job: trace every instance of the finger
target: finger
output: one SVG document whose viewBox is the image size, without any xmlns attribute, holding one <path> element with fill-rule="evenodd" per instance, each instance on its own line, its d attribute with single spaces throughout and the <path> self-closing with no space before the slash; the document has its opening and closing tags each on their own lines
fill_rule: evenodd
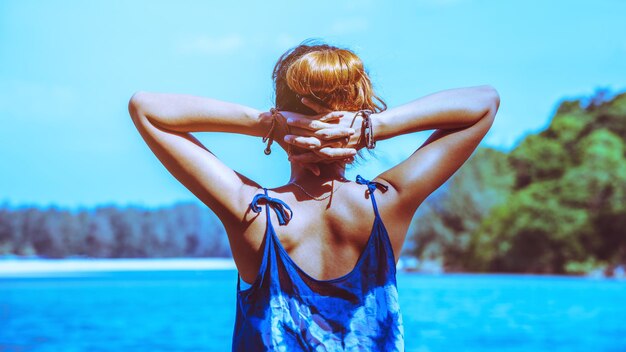
<svg viewBox="0 0 626 352">
<path fill-rule="evenodd" d="M 325 140 L 330 140 L 338 138 L 342 138 L 352 136 L 355 132 L 354 128 L 344 127 L 335 127 L 331 128 L 326 128 L 318 130 L 314 133 L 314 136 L 320 139 Z"/>
<path fill-rule="evenodd" d="M 292 162 L 296 164 L 301 165 L 304 169 L 308 170 L 315 175 L 318 176 L 320 175 L 320 171 L 319 167 L 317 163 L 306 163 L 295 160 L 294 156 L 290 156 L 289 159 Z"/>
<path fill-rule="evenodd" d="M 310 108 L 319 114 L 322 114 L 331 112 L 332 110 L 317 102 L 305 97 L 304 96 L 301 100 L 301 101 L 304 105 Z"/>
<path fill-rule="evenodd" d="M 328 159 L 341 159 L 345 158 L 352 157 L 357 153 L 355 149 L 351 148 L 335 148 L 325 147 L 315 151 L 315 153 Z"/>
<path fill-rule="evenodd" d="M 304 153 L 295 155 L 291 155 L 289 158 L 290 161 L 298 163 L 315 163 L 321 160 L 323 160 L 323 158 L 312 152 L 308 152 Z"/>
<path fill-rule="evenodd" d="M 341 141 L 329 142 L 325 143 L 323 146 L 323 147 L 334 148 L 347 148 L 346 143 L 340 140 Z M 316 149 L 320 149 L 322 148 L 318 148 Z"/>
<path fill-rule="evenodd" d="M 289 131 L 287 134 L 299 136 L 313 137 L 315 134 L 315 130 L 311 130 L 299 128 L 291 126 L 289 126 Z"/>
<path fill-rule="evenodd" d="M 310 130 L 318 130 L 324 128 L 332 127 L 333 125 L 328 124 L 321 121 L 298 117 L 292 116 L 294 117 L 288 117 L 286 121 L 289 126 Z"/>
<path fill-rule="evenodd" d="M 313 149 L 321 147 L 321 143 L 319 139 L 314 137 L 308 137 L 293 135 L 285 135 L 284 140 L 285 142 L 302 148 L 309 149 Z"/>
<path fill-rule="evenodd" d="M 325 122 L 335 121 L 340 119 L 340 118 L 344 116 L 344 114 L 340 112 L 331 112 L 319 118 L 320 121 Z"/>
</svg>

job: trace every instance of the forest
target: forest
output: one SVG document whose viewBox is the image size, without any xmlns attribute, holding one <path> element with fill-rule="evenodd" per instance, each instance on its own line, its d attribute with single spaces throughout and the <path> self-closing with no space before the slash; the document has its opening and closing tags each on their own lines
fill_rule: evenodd
<svg viewBox="0 0 626 352">
<path fill-rule="evenodd" d="M 124 207 L 104 206 L 93 209 L 68 209 L 28 207 L 10 207 L 5 203 L 0 210 L 0 255 L 12 254 L 23 256 L 38 256 L 52 258 L 62 258 L 72 256 L 101 258 L 192 257 L 230 257 L 230 249 L 223 227 L 218 218 L 209 210 L 194 203 L 185 203 L 154 209 L 149 209 L 133 206 Z"/>
<path fill-rule="evenodd" d="M 599 268 L 608 268 L 626 264 L 626 92 L 613 95 L 606 89 L 600 89 L 590 97 L 561 101 L 547 128 L 537 133 L 525 135 L 511 151 L 505 152 L 481 146 L 458 172 L 420 206 L 410 228 L 402 256 L 437 262 L 448 272 L 494 272 L 580 274 Z M 172 257 L 230 257 L 228 241 L 221 223 L 207 208 L 195 203 L 180 204 L 154 209 L 135 207 L 102 206 L 91 209 L 62 209 L 54 207 L 13 206 L 7 202 L 0 206 L 0 255 L 36 256 L 54 258 L 81 256 L 103 258 Z"/>
<path fill-rule="evenodd" d="M 513 150 L 507 153 L 485 148 L 479 149 L 457 173 L 422 205 L 414 218 L 409 242 L 403 254 L 440 262 L 446 271 L 455 271 L 578 274 L 601 268 L 611 269 L 626 262 L 626 91 L 611 98 L 608 90 L 600 89 L 591 97 L 561 102 L 547 128 L 539 133 L 526 135 Z"/>
</svg>

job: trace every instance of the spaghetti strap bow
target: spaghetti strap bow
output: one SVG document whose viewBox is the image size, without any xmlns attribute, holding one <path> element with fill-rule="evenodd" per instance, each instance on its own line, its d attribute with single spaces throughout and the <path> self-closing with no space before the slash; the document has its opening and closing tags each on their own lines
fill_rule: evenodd
<svg viewBox="0 0 626 352">
<path fill-rule="evenodd" d="M 366 180 L 362 176 L 358 175 L 357 174 L 356 181 L 356 182 L 360 184 L 367 185 L 368 189 L 371 195 L 374 192 L 378 186 L 379 187 L 384 191 L 388 191 L 388 186 L 378 182 Z"/>
<path fill-rule="evenodd" d="M 264 194 L 256 194 L 250 204 L 251 210 L 256 213 L 260 213 L 262 209 L 261 208 L 258 203 L 261 199 L 275 211 L 280 225 L 285 225 L 292 218 L 293 212 L 287 204 L 282 201 L 282 200 L 270 197 Z"/>
</svg>

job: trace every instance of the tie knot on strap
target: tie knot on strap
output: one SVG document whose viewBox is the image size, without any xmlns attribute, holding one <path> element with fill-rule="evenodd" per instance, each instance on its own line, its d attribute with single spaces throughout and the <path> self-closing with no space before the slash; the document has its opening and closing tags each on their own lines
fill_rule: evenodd
<svg viewBox="0 0 626 352">
<path fill-rule="evenodd" d="M 379 186 L 383 191 L 388 191 L 388 186 L 378 182 L 366 180 L 362 176 L 358 175 L 357 174 L 356 181 L 357 183 L 367 185 L 368 189 L 371 195 Z"/>
<path fill-rule="evenodd" d="M 292 217 L 293 213 L 289 206 L 285 203 L 282 200 L 270 197 L 264 194 L 256 194 L 250 204 L 251 210 L 256 213 L 260 213 L 262 209 L 259 205 L 259 201 L 262 200 L 275 211 L 280 225 L 285 225 Z"/>
</svg>

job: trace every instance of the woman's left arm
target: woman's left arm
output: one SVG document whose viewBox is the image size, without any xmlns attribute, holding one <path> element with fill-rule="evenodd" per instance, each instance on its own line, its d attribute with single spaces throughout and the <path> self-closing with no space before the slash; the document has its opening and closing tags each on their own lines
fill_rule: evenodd
<svg viewBox="0 0 626 352">
<path fill-rule="evenodd" d="M 272 116 L 248 107 L 207 98 L 187 95 L 140 92 L 136 92 L 129 101 L 129 112 L 136 127 L 145 141 L 156 156 L 172 175 L 218 215 L 221 220 L 241 221 L 242 205 L 247 203 L 258 189 L 259 185 L 228 167 L 196 139 L 190 132 L 229 132 L 262 137 L 268 129 Z"/>
</svg>

